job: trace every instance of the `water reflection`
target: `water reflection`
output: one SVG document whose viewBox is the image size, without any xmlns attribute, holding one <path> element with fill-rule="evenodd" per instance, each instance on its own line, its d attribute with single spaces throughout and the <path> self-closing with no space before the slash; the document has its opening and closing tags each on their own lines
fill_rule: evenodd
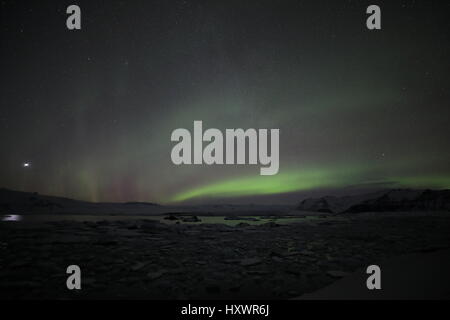
<svg viewBox="0 0 450 320">
<path fill-rule="evenodd" d="M 17 222 L 22 220 L 22 216 L 20 215 L 4 215 L 3 217 L 2 215 L 1 221 L 10 222 Z"/>
<path fill-rule="evenodd" d="M 134 216 L 112 215 L 36 215 L 0 215 L 0 222 L 17 222 L 40 223 L 68 221 L 89 222 L 109 221 L 114 222 L 119 221 L 152 220 L 161 222 L 167 224 L 223 224 L 231 226 L 235 226 L 243 223 L 251 225 L 260 225 L 270 222 L 274 222 L 278 224 L 287 224 L 297 222 L 305 222 L 319 219 L 319 217 L 309 216 L 288 216 L 272 217 L 254 216 L 250 217 L 244 216 L 229 218 L 231 217 L 219 216 L 198 216 L 199 220 L 196 222 L 190 222 L 184 221 L 180 215 L 173 220 L 168 220 L 167 215 L 149 216 Z"/>
</svg>

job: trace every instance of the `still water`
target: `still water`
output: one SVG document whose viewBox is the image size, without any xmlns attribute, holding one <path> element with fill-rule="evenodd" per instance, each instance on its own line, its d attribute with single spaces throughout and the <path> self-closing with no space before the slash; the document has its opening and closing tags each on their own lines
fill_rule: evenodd
<svg viewBox="0 0 450 320">
<path fill-rule="evenodd" d="M 297 217 L 293 216 L 289 217 L 259 217 L 255 216 L 249 217 L 240 217 L 236 220 L 232 220 L 224 216 L 199 216 L 200 221 L 196 222 L 184 222 L 181 217 L 177 220 L 166 220 L 167 216 L 143 216 L 135 215 L 131 216 L 119 215 L 0 215 L 0 221 L 6 223 L 20 223 L 24 222 L 33 223 L 39 223 L 65 221 L 91 222 L 106 221 L 121 221 L 144 220 L 148 220 L 157 221 L 168 224 L 174 224 L 178 223 L 187 224 L 224 224 L 232 226 L 242 223 L 247 223 L 251 225 L 258 225 L 270 222 L 275 222 L 279 224 L 284 224 L 296 222 L 305 222 L 322 218 L 313 216 L 301 217 Z"/>
</svg>

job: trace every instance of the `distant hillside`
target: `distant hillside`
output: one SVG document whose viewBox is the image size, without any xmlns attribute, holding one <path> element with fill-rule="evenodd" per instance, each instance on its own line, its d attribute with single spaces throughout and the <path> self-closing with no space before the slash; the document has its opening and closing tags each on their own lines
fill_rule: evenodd
<svg viewBox="0 0 450 320">
<path fill-rule="evenodd" d="M 443 211 L 450 210 L 450 190 L 419 190 L 398 189 L 394 190 L 382 191 L 367 194 L 352 196 L 336 197 L 330 196 L 318 198 L 312 198 L 303 200 L 296 209 L 303 211 L 309 211 L 329 213 L 356 213 L 367 212 L 410 211 L 435 211 L 439 210 Z"/>
<path fill-rule="evenodd" d="M 153 203 L 142 203 L 138 202 L 132 203 L 94 203 L 59 197 L 41 195 L 37 193 L 14 191 L 0 188 L 0 210 L 5 213 L 40 213 L 44 214 L 49 213 L 62 213 L 85 214 L 110 214 L 131 213 L 138 214 L 151 213 L 161 206 Z"/>
</svg>

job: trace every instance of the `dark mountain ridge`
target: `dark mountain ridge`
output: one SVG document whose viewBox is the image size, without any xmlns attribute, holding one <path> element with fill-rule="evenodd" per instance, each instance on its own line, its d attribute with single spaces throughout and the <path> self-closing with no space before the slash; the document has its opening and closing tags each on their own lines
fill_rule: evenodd
<svg viewBox="0 0 450 320">
<path fill-rule="evenodd" d="M 384 212 L 415 211 L 446 211 L 450 210 L 450 190 L 422 190 L 400 189 L 381 191 L 362 195 L 338 197 L 329 196 L 317 198 L 311 198 L 303 200 L 296 209 L 298 210 L 339 214 L 340 213 Z"/>
</svg>

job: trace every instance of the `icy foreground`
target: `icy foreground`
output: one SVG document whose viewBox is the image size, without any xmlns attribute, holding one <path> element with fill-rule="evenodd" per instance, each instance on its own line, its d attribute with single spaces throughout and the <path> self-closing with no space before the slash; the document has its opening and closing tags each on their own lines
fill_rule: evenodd
<svg viewBox="0 0 450 320">
<path fill-rule="evenodd" d="M 347 218 L 338 220 L 331 217 L 280 225 L 276 221 L 256 226 L 244 222 L 234 226 L 219 224 L 166 224 L 146 220 L 124 221 L 72 222 L 68 221 L 33 223 L 0 223 L 0 299 L 72 299 L 105 298 L 174 299 L 289 299 L 324 288 L 349 273 L 372 264 L 382 263 L 386 259 L 410 253 L 439 251 L 450 247 L 450 219 L 446 213 L 439 215 L 425 213 L 421 216 L 369 216 L 351 215 Z M 82 272 L 82 290 L 77 292 L 66 290 L 66 267 L 73 264 L 80 265 Z M 430 296 L 436 296 L 435 292 L 430 291 Z"/>
</svg>

